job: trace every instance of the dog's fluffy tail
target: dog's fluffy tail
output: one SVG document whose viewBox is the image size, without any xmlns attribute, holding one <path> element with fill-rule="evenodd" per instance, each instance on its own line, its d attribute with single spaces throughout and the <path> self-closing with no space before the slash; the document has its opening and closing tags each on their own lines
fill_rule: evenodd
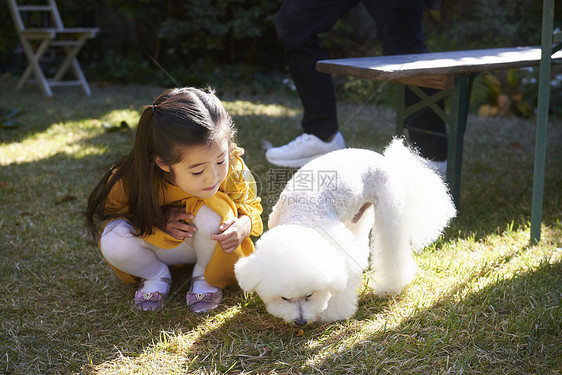
<svg viewBox="0 0 562 375">
<path fill-rule="evenodd" d="M 407 228 L 401 233 L 409 233 L 411 246 L 416 250 L 426 246 L 438 238 L 442 231 L 456 214 L 456 210 L 446 185 L 438 175 L 428 166 L 427 161 L 405 146 L 401 139 L 394 139 L 384 151 L 384 156 L 391 165 L 393 175 L 398 174 L 403 183 L 405 198 L 404 224 Z"/>
</svg>

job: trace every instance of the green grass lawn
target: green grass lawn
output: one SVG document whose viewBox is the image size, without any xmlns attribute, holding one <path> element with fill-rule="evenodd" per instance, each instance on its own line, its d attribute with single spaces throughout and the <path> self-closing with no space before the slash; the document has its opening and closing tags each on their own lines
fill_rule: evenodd
<svg viewBox="0 0 562 375">
<path fill-rule="evenodd" d="M 529 235 L 535 120 L 470 117 L 465 143 L 461 205 L 459 215 L 438 242 L 418 253 L 419 274 L 413 283 L 399 296 L 382 300 L 362 291 L 357 314 L 345 322 L 305 325 L 303 332 L 266 313 L 263 303 L 254 295 L 245 296 L 238 287 L 226 289 L 223 304 L 209 315 L 190 315 L 185 304 L 188 269 L 176 268 L 171 298 L 163 310 L 152 314 L 135 311 L 131 302 L 136 287 L 121 284 L 102 257 L 95 243 L 87 237 L 82 214 L 88 194 L 110 163 L 129 151 L 140 110 L 164 89 L 152 86 L 94 86 L 92 97 L 82 97 L 77 89 L 56 89 L 53 100 L 45 100 L 33 85 L 14 93 L 15 77 L 0 77 L 0 110 L 20 109 L 15 129 L 0 129 L 0 271 L 2 290 L 0 297 L 0 374 L 134 374 L 227 373 L 418 374 L 422 373 L 489 374 L 560 374 L 562 370 L 562 223 L 562 121 L 552 121 L 549 127 L 542 236 L 540 245 L 529 246 Z M 238 126 L 238 143 L 246 149 L 245 160 L 257 176 L 264 205 L 264 221 L 292 170 L 274 168 L 265 161 L 261 145 L 263 139 L 282 144 L 300 134 L 300 107 L 297 99 L 284 95 L 231 95 L 219 94 Z M 392 138 L 394 111 L 364 103 L 340 103 L 341 130 L 349 146 L 381 151 Z M 129 130 L 107 131 L 105 126 L 119 126 L 123 120 L 131 126 Z"/>
</svg>

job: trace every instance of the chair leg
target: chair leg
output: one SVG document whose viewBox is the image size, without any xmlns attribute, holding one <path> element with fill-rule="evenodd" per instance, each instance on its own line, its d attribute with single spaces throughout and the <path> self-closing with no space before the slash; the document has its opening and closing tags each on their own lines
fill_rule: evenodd
<svg viewBox="0 0 562 375">
<path fill-rule="evenodd" d="M 88 38 L 84 35 L 73 48 L 67 47 L 64 48 L 66 55 L 65 59 L 56 73 L 54 77 L 54 81 L 58 81 L 63 78 L 69 67 L 72 68 L 75 77 L 80 83 L 84 94 L 88 96 L 92 94 L 84 74 L 76 57 Z"/>
<path fill-rule="evenodd" d="M 34 51 L 28 39 L 21 38 L 21 43 L 25 54 L 28 60 L 29 64 L 19 81 L 16 87 L 16 90 L 20 90 L 27 81 L 32 72 L 38 82 L 43 95 L 50 98 L 53 96 L 47 80 L 41 68 L 39 61 L 47 49 L 51 41 L 50 39 L 43 40 L 37 50 Z"/>
<path fill-rule="evenodd" d="M 76 77 L 81 81 L 81 85 L 83 93 L 87 96 L 91 96 L 91 91 L 89 85 L 83 72 L 79 64 L 77 59 L 75 58 L 72 63 L 72 68 Z"/>
</svg>

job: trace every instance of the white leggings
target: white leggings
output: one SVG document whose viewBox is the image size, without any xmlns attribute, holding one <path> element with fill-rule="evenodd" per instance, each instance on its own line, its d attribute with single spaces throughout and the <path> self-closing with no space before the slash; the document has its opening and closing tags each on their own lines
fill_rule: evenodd
<svg viewBox="0 0 562 375">
<path fill-rule="evenodd" d="M 196 226 L 197 230 L 191 238 L 186 238 L 182 244 L 172 249 L 163 249 L 151 244 L 139 237 L 134 236 L 135 228 L 125 220 L 115 220 L 111 222 L 104 228 L 100 241 L 101 252 L 107 261 L 116 268 L 127 273 L 144 279 L 153 280 L 161 278 L 170 278 L 171 276 L 168 266 L 180 264 L 195 264 L 193 276 L 198 276 L 203 274 L 206 266 L 211 258 L 217 242 L 210 238 L 212 234 L 219 233 L 218 228 L 222 219 L 219 215 L 204 204 L 198 211 L 197 216 L 192 220 L 192 224 Z"/>
</svg>

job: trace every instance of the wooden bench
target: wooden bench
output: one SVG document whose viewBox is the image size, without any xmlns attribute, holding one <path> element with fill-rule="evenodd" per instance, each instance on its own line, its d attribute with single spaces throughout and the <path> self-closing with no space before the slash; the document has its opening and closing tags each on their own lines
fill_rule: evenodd
<svg viewBox="0 0 562 375">
<path fill-rule="evenodd" d="M 459 204 L 463 143 L 463 139 L 466 128 L 468 109 L 473 79 L 478 73 L 487 71 L 534 66 L 541 62 L 541 47 L 517 47 L 513 48 L 503 48 L 415 54 L 324 60 L 318 61 L 316 67 L 318 71 L 331 74 L 357 77 L 366 79 L 392 81 L 402 83 L 396 117 L 396 134 L 401 135 L 404 131 L 404 125 L 421 110 L 430 106 L 448 125 L 448 142 L 447 181 L 456 204 Z M 419 102 L 406 108 L 404 106 L 404 89 L 407 84 L 420 98 Z M 450 109 L 448 114 L 438 106 L 437 101 L 450 98 Z M 417 86 L 440 89 L 434 95 L 428 96 Z M 562 60 L 562 52 L 559 51 L 552 55 L 552 60 Z"/>
</svg>

